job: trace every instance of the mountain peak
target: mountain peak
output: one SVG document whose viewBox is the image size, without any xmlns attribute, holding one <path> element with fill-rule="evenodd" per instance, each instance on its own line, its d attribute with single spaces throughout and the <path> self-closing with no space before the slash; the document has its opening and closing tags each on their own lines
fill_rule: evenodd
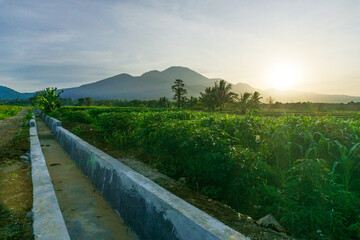
<svg viewBox="0 0 360 240">
<path fill-rule="evenodd" d="M 177 72 L 190 72 L 197 73 L 189 68 L 180 66 L 172 66 L 168 68 L 163 71 L 162 72 L 162 73 Z"/>
<path fill-rule="evenodd" d="M 140 76 L 142 77 L 149 77 L 154 76 L 160 73 L 161 72 L 157 70 L 154 70 L 146 72 L 145 73 Z"/>
<path fill-rule="evenodd" d="M 185 82 L 193 81 L 207 85 L 208 84 L 213 82 L 208 78 L 189 68 L 180 66 L 173 66 L 169 68 L 168 68 L 161 72 L 163 76 L 167 76 L 170 80 L 174 81 L 176 79 L 181 79 Z"/>
</svg>

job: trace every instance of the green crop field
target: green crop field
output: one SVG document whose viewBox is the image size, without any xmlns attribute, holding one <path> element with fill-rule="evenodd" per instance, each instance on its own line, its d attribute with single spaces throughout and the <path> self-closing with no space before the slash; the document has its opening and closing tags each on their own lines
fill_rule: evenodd
<svg viewBox="0 0 360 240">
<path fill-rule="evenodd" d="M 360 121 L 348 115 L 345 120 L 339 116 L 319 116 L 287 115 L 275 116 L 234 115 L 189 111 L 177 111 L 142 108 L 62 108 L 53 112 L 53 116 L 73 126 L 81 124 L 97 131 L 99 140 L 125 151 L 132 150 L 140 150 L 153 156 L 157 169 L 175 179 L 186 177 L 188 187 L 199 188 L 202 193 L 229 205 L 233 208 L 256 219 L 271 213 L 275 216 L 291 235 L 308 239 L 358 239 L 360 235 Z M 75 126 L 72 131 L 76 132 Z"/>
<path fill-rule="evenodd" d="M 21 107 L 16 106 L 0 105 L 0 120 L 3 120 L 4 119 L 15 115 L 20 111 Z"/>
</svg>

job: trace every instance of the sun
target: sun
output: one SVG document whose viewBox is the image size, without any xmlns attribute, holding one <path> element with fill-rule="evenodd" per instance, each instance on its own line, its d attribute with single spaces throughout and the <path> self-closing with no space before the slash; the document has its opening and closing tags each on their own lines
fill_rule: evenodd
<svg viewBox="0 0 360 240">
<path fill-rule="evenodd" d="M 281 90 L 288 89 L 292 87 L 299 81 L 301 73 L 300 68 L 295 65 L 287 63 L 284 63 L 276 65 L 270 69 L 268 77 L 268 81 L 271 88 L 275 88 Z"/>
</svg>

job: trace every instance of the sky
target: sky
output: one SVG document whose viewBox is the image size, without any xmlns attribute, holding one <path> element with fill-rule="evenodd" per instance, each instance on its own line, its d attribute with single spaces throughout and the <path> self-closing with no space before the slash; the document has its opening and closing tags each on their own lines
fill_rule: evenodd
<svg viewBox="0 0 360 240">
<path fill-rule="evenodd" d="M 356 0 L 290 0 L 238 0 L 234 1 L 202 0 L 142 0 L 123 1 L 107 0 L 64 0 L 60 1 L 24 0 L 0 0 L 0 84 L 22 92 L 29 92 L 52 86 L 60 88 L 75 87 L 125 72 L 135 76 L 151 70 L 163 70 L 171 66 L 186 66 L 210 78 L 222 78 L 234 84 L 240 82 L 262 89 L 281 87 L 302 91 L 335 94 L 360 95 L 360 1 Z M 275 82 L 278 77 L 295 77 L 291 83 Z"/>
</svg>

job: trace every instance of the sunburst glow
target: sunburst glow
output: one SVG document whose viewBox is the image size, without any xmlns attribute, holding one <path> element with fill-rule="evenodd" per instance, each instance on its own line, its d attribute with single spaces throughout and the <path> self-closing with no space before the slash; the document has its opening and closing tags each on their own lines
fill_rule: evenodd
<svg viewBox="0 0 360 240">
<path fill-rule="evenodd" d="M 285 63 L 287 64 L 281 64 L 277 65 L 270 69 L 268 77 L 268 80 L 270 87 L 282 90 L 290 88 L 294 86 L 300 79 L 300 77 L 301 73 L 300 68 L 295 65 L 289 64 Z"/>
</svg>

